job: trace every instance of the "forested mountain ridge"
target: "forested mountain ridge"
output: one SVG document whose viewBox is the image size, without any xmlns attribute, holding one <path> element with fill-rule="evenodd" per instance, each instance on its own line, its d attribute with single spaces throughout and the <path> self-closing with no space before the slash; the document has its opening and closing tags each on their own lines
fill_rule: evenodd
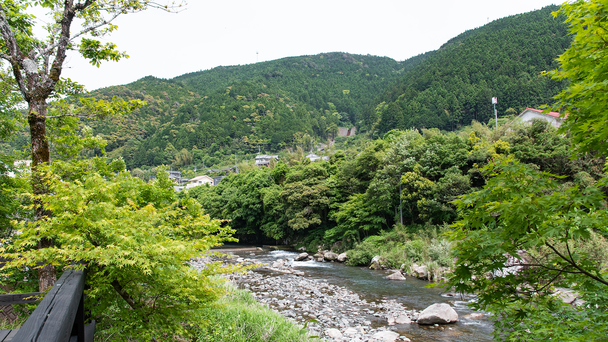
<svg viewBox="0 0 608 342">
<path fill-rule="evenodd" d="M 395 129 L 434 127 L 451 131 L 474 120 L 485 122 L 494 116 L 491 100 L 492 96 L 498 98 L 497 112 L 501 115 L 511 107 L 517 112 L 526 107 L 533 107 L 552 102 L 552 97 L 562 89 L 563 84 L 541 75 L 541 71 L 554 69 L 557 65 L 555 60 L 569 45 L 571 39 L 562 18 L 553 18 L 551 12 L 558 10 L 558 6 L 549 6 L 540 10 L 499 19 L 479 28 L 468 31 L 450 40 L 424 61 L 409 71 L 379 97 L 377 109 L 366 123 L 370 127 L 375 119 L 380 133 Z"/>
<path fill-rule="evenodd" d="M 106 149 L 111 157 L 123 157 L 129 168 L 172 163 L 177 167 L 206 160 L 209 167 L 229 155 L 254 153 L 261 149 L 270 152 L 297 146 L 311 139 L 326 139 L 335 135 L 337 128 L 357 126 L 359 132 L 373 131 L 377 137 L 392 129 L 423 128 L 436 127 L 445 130 L 454 130 L 475 120 L 485 122 L 494 115 L 490 98 L 498 97 L 498 116 L 547 103 L 564 85 L 540 74 L 555 67 L 555 58 L 569 46 L 570 40 L 562 18 L 553 18 L 551 14 L 558 7 L 550 6 L 540 10 L 500 19 L 479 28 L 467 31 L 447 42 L 439 49 L 399 62 L 386 57 L 356 55 L 339 52 L 293 57 L 241 66 L 222 66 L 209 70 L 190 73 L 168 80 L 148 76 L 130 84 L 99 89 L 88 94 L 99 99 L 144 99 L 148 104 L 121 119 L 112 119 L 87 123 L 109 143 Z"/>
<path fill-rule="evenodd" d="M 93 123 L 93 128 L 109 142 L 107 148 L 111 156 L 122 156 L 130 167 L 171 163 L 179 151 L 205 150 L 204 154 L 211 158 L 221 149 L 220 155 L 232 153 L 233 148 L 245 153 L 261 146 L 265 149 L 275 150 L 294 145 L 295 135 L 306 135 L 324 138 L 335 135 L 338 126 L 354 126 L 366 106 L 372 105 L 375 97 L 409 68 L 424 60 L 424 55 L 406 63 L 400 63 L 386 57 L 362 56 L 343 53 L 326 53 L 321 55 L 294 57 L 242 66 L 222 67 L 184 75 L 171 80 L 164 80 L 149 76 L 127 85 L 104 88 L 90 93 L 97 98 L 144 99 L 149 103 L 126 118 Z"/>
</svg>

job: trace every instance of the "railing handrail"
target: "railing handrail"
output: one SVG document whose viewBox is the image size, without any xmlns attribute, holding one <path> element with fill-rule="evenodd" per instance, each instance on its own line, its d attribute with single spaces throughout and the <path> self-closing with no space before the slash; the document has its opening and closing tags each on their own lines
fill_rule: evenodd
<svg viewBox="0 0 608 342">
<path fill-rule="evenodd" d="M 14 336 L 10 342 L 68 342 L 73 337 L 77 337 L 77 342 L 85 342 L 84 307 L 84 297 L 83 293 L 86 274 L 85 270 L 76 271 L 74 270 L 66 270 L 60 278 L 40 302 L 37 307 Z M 92 340 L 92 336 L 86 336 L 88 340 Z"/>
</svg>

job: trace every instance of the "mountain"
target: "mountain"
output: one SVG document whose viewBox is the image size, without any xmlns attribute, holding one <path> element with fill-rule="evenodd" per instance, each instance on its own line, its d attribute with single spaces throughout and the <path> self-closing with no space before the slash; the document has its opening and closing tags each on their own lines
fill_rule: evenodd
<svg viewBox="0 0 608 342">
<path fill-rule="evenodd" d="M 117 98 L 147 100 L 147 105 L 121 120 L 111 120 L 92 123 L 94 130 L 110 142 L 107 149 L 112 156 L 123 156 L 129 167 L 171 163 L 179 150 L 204 150 L 208 158 L 220 151 L 219 156 L 233 153 L 233 149 L 245 153 L 258 150 L 258 146 L 273 151 L 293 145 L 298 135 L 307 134 L 325 139 L 336 132 L 339 126 L 351 127 L 356 125 L 367 107 L 374 104 L 375 98 L 401 75 L 425 59 L 421 57 L 407 63 L 400 63 L 386 57 L 353 55 L 345 53 L 326 53 L 313 56 L 292 57 L 249 65 L 222 67 L 183 75 L 170 80 L 147 77 L 127 85 L 101 89 L 90 94 L 101 99 Z"/>
<path fill-rule="evenodd" d="M 101 99 L 115 98 L 147 100 L 147 105 L 121 120 L 109 120 L 92 123 L 94 131 L 109 141 L 107 149 L 112 157 L 122 156 L 130 168 L 172 163 L 177 167 L 203 161 L 209 166 L 228 159 L 229 155 L 255 153 L 260 149 L 276 152 L 287 147 L 301 146 L 312 139 L 334 137 L 339 127 L 357 126 L 359 132 L 382 134 L 392 129 L 436 127 L 445 130 L 454 130 L 475 120 L 485 122 L 494 116 L 491 97 L 498 97 L 498 115 L 517 112 L 526 107 L 534 107 L 550 102 L 564 85 L 541 75 L 541 71 L 556 68 L 555 58 L 569 46 L 570 39 L 563 18 L 553 18 L 551 14 L 558 6 L 550 6 L 540 10 L 500 19 L 479 28 L 468 31 L 446 42 L 439 50 L 426 53 L 401 62 L 385 57 L 356 55 L 339 52 L 293 57 L 247 65 L 219 67 L 209 70 L 190 73 L 168 80 L 149 76 L 130 84 L 101 89 L 90 94 Z"/>
<path fill-rule="evenodd" d="M 450 40 L 434 53 L 406 73 L 396 82 L 387 88 L 378 99 L 378 105 L 365 124 L 374 125 L 380 134 L 392 129 L 434 127 L 446 130 L 453 130 L 474 120 L 486 122 L 495 116 L 490 98 L 498 97 L 497 111 L 501 116 L 510 108 L 509 112 L 519 112 L 526 107 L 535 107 L 552 102 L 552 98 L 564 85 L 541 75 L 542 71 L 557 68 L 556 57 L 569 47 L 570 39 L 563 17 L 554 18 L 551 13 L 557 10 L 559 6 L 549 6 L 540 10 L 499 19 L 484 26 L 464 33 Z"/>
</svg>

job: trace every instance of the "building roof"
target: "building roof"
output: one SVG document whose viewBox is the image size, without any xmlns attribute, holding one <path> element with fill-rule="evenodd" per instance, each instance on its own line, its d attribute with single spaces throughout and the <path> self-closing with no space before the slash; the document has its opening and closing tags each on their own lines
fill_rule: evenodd
<svg viewBox="0 0 608 342">
<path fill-rule="evenodd" d="M 192 177 L 194 178 L 190 179 L 190 182 L 195 182 L 204 180 L 207 181 L 213 181 L 213 178 L 210 177 L 206 175 L 200 175 L 202 176 Z"/>
<path fill-rule="evenodd" d="M 560 113 L 556 112 L 553 112 L 543 113 L 543 110 L 539 109 L 531 108 L 527 107 L 520 115 L 529 110 L 532 111 L 536 112 L 540 114 L 547 115 L 556 118 L 562 118 Z M 568 117 L 568 113 L 567 112 L 563 118 L 567 118 Z"/>
</svg>

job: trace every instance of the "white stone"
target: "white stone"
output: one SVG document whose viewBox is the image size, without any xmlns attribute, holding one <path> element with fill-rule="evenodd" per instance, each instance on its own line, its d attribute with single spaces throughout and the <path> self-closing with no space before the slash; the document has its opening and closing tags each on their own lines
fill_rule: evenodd
<svg viewBox="0 0 608 342">
<path fill-rule="evenodd" d="M 337 258 L 337 261 L 341 262 L 345 262 L 347 258 L 347 253 L 345 252 L 340 254 L 339 254 Z"/>
<path fill-rule="evenodd" d="M 332 252 L 328 252 L 324 254 L 324 256 L 325 260 L 332 261 L 336 260 L 338 258 L 338 254 Z"/>
<path fill-rule="evenodd" d="M 308 253 L 304 253 L 306 252 L 302 253 L 301 253 L 297 255 L 294 259 L 294 261 L 301 261 L 307 259 L 309 257 Z"/>
<path fill-rule="evenodd" d="M 402 275 L 400 271 L 398 271 L 390 275 L 385 277 L 385 279 L 394 280 L 398 280 L 403 281 L 407 279 Z"/>
<path fill-rule="evenodd" d="M 359 333 L 359 330 L 355 328 L 351 327 L 349 327 L 344 331 L 344 335 L 354 335 Z"/>
<path fill-rule="evenodd" d="M 439 324 L 446 324 L 453 323 L 458 321 L 458 315 L 454 309 L 448 304 L 444 303 L 437 303 L 428 307 L 419 314 L 417 321 L 418 324 L 426 325 Z"/>
<path fill-rule="evenodd" d="M 411 324 L 412 322 L 412 321 L 407 315 L 403 314 L 396 318 L 395 323 L 400 324 Z"/>
<path fill-rule="evenodd" d="M 400 335 L 398 333 L 391 331 L 381 331 L 376 333 L 373 336 L 374 339 L 380 340 L 384 342 L 395 342 Z"/>
<path fill-rule="evenodd" d="M 343 336 L 341 332 L 338 329 L 332 328 L 328 329 L 325 332 L 326 335 L 331 338 L 340 338 Z"/>
</svg>

